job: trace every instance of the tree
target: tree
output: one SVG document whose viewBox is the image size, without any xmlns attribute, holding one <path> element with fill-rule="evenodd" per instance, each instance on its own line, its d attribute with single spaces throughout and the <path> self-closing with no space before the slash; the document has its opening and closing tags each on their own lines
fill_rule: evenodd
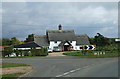
<svg viewBox="0 0 120 79">
<path fill-rule="evenodd" d="M 94 38 L 93 43 L 99 46 L 109 45 L 110 43 L 109 39 L 105 37 L 99 33 L 97 33 L 97 34 Z"/>
<path fill-rule="evenodd" d="M 116 44 L 115 39 L 117 38 L 109 38 L 110 42 L 110 44 Z"/>
<path fill-rule="evenodd" d="M 29 42 L 34 41 L 34 34 L 29 34 L 25 41 L 25 42 Z"/>
<path fill-rule="evenodd" d="M 16 37 L 12 37 L 11 39 L 7 38 L 3 38 L 2 41 L 2 46 L 8 46 L 17 44 L 21 44 L 22 42 L 17 39 Z"/>
<path fill-rule="evenodd" d="M 94 38 L 89 38 L 90 44 L 94 44 Z"/>
<path fill-rule="evenodd" d="M 22 43 L 15 37 L 12 37 L 11 39 L 12 45 L 18 44 Z"/>
<path fill-rule="evenodd" d="M 2 53 L 3 56 L 5 57 L 7 54 L 8 58 L 10 54 L 13 53 L 13 46 L 7 46 L 9 47 L 5 47 L 3 52 Z"/>
<path fill-rule="evenodd" d="M 2 39 L 0 39 L 0 46 L 2 46 Z"/>
<path fill-rule="evenodd" d="M 2 41 L 2 46 L 7 46 L 12 44 L 12 41 L 11 40 L 7 38 L 3 38 Z"/>
</svg>

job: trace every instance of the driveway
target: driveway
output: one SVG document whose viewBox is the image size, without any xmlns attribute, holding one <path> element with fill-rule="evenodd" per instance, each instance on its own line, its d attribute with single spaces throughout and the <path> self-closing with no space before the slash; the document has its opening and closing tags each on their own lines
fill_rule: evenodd
<svg viewBox="0 0 120 79">
<path fill-rule="evenodd" d="M 65 52 L 51 52 L 53 53 L 48 53 L 48 56 L 46 57 L 57 56 L 67 56 L 62 54 Z"/>
<path fill-rule="evenodd" d="M 48 57 L 39 57 L 23 58 L 15 58 L 7 59 L 3 59 L 3 62 L 7 62 L 22 63 L 28 64 L 32 66 L 33 66 L 33 71 L 32 71 L 29 73 L 23 76 L 28 77 L 85 77 L 89 76 L 94 77 L 117 77 L 118 75 L 118 58 L 82 58 L 70 56 L 50 56 Z"/>
</svg>

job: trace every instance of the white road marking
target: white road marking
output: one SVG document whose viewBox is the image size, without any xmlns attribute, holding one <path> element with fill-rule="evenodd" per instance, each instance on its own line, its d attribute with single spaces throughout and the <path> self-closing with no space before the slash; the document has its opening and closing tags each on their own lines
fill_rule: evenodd
<svg viewBox="0 0 120 79">
<path fill-rule="evenodd" d="M 71 70 L 70 72 L 75 72 L 75 70 Z"/>
<path fill-rule="evenodd" d="M 64 75 L 66 75 L 70 73 L 71 72 L 68 72 L 64 73 Z"/>
<path fill-rule="evenodd" d="M 55 77 L 60 77 L 64 75 L 58 75 Z"/>
<path fill-rule="evenodd" d="M 75 72 L 88 67 L 96 64 L 90 64 L 92 65 L 88 65 L 84 67 L 75 69 L 68 72 L 66 72 L 60 75 L 55 76 L 57 77 L 61 77 L 69 74 Z M 71 75 L 69 75 L 69 76 L 70 76 Z"/>
</svg>

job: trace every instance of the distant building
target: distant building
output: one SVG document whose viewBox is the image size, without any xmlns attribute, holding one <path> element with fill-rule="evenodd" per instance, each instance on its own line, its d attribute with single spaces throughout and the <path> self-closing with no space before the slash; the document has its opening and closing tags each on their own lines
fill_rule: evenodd
<svg viewBox="0 0 120 79">
<path fill-rule="evenodd" d="M 120 39 L 115 39 L 116 42 L 120 42 Z"/>
<path fill-rule="evenodd" d="M 116 43 L 120 43 L 120 39 L 118 38 L 116 38 L 115 41 Z"/>
<path fill-rule="evenodd" d="M 83 45 L 90 44 L 88 37 L 86 34 L 82 35 L 76 35 L 74 31 L 75 30 L 62 30 L 62 26 L 60 25 L 58 26 L 58 30 L 46 30 L 46 35 L 34 35 L 34 41 L 29 43 L 17 45 L 13 47 L 18 48 L 24 48 L 22 49 L 27 48 L 40 48 L 42 47 L 47 48 L 53 50 L 57 49 L 56 48 L 61 50 L 62 51 L 77 50 L 81 50 L 83 46 Z"/>
</svg>

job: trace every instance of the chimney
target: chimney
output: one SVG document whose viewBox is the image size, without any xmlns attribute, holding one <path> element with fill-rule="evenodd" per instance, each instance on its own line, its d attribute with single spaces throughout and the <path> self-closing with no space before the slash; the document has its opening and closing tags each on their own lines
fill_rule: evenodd
<svg viewBox="0 0 120 79">
<path fill-rule="evenodd" d="M 59 27 L 59 30 L 63 30 L 62 29 L 61 23 L 58 27 Z"/>
</svg>

